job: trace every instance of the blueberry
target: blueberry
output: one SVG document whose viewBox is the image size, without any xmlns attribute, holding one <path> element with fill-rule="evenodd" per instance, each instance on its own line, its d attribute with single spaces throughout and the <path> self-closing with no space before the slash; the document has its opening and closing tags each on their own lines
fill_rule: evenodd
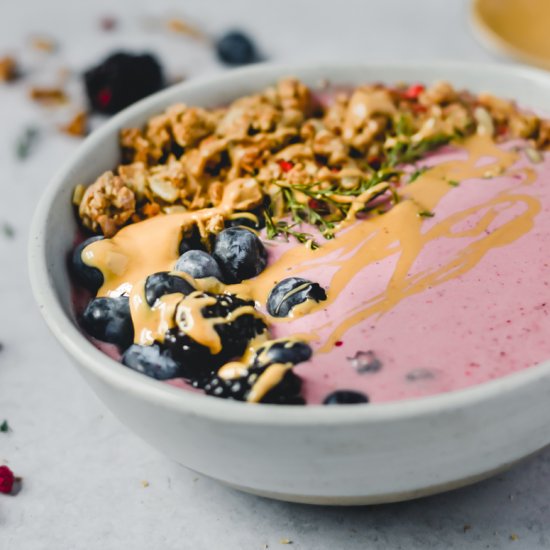
<svg viewBox="0 0 550 550">
<path fill-rule="evenodd" d="M 216 51 L 220 60 L 225 63 L 231 65 L 241 65 L 251 63 L 258 60 L 256 49 L 251 39 L 243 33 L 239 31 L 231 31 L 222 36 L 216 43 Z"/>
<path fill-rule="evenodd" d="M 158 380 L 166 380 L 175 378 L 181 375 L 181 367 L 171 356 L 169 351 L 165 349 L 161 349 L 158 344 L 147 346 L 132 344 L 124 353 L 122 357 L 122 363 L 128 367 L 136 371 Z"/>
<path fill-rule="evenodd" d="M 182 239 L 180 242 L 178 249 L 178 252 L 180 256 L 192 249 L 192 248 L 190 244 L 186 239 Z"/>
<path fill-rule="evenodd" d="M 317 283 L 301 278 L 288 278 L 279 282 L 271 291 L 268 297 L 267 304 L 267 309 L 270 315 L 277 317 L 284 317 L 288 316 L 294 307 L 308 300 L 313 300 L 317 302 L 323 301 L 327 298 L 325 290 Z"/>
<path fill-rule="evenodd" d="M 223 277 L 220 267 L 214 258 L 207 253 L 201 250 L 190 250 L 181 255 L 175 266 L 175 271 L 183 272 L 188 274 L 195 279 L 199 279 L 207 277 L 214 277 L 221 281 Z"/>
<path fill-rule="evenodd" d="M 218 262 L 228 283 L 238 283 L 245 279 L 248 279 L 256 276 L 263 271 L 267 263 L 267 253 L 261 241 L 254 232 L 242 227 L 234 227 L 223 230 L 217 237 L 214 245 L 213 256 Z"/>
<path fill-rule="evenodd" d="M 312 354 L 311 348 L 306 342 L 289 340 L 287 341 L 276 341 L 260 347 L 256 352 L 256 356 L 254 360 L 254 365 L 258 365 L 267 366 L 275 363 L 286 364 L 290 363 L 294 365 L 309 360 Z"/>
<path fill-rule="evenodd" d="M 102 113 L 113 114 L 135 102 L 163 88 L 164 84 L 163 70 L 156 57 L 150 54 L 132 54 L 124 52 L 119 52 L 111 55 L 97 66 L 90 69 L 84 73 L 85 88 L 89 103 L 93 110 Z"/>
<path fill-rule="evenodd" d="M 82 251 L 90 244 L 104 238 L 103 236 L 94 236 L 77 245 L 72 254 L 71 259 L 71 272 L 78 283 L 95 294 L 99 288 L 103 285 L 104 279 L 103 275 L 99 269 L 89 266 L 82 261 Z"/>
<path fill-rule="evenodd" d="M 368 396 L 363 393 L 351 390 L 337 390 L 326 396 L 325 400 L 323 402 L 324 405 L 339 405 L 360 404 L 369 402 Z"/>
<path fill-rule="evenodd" d="M 134 335 L 133 326 L 130 311 L 129 298 L 126 296 L 112 298 L 108 297 L 93 298 L 88 304 L 82 316 L 82 324 L 84 329 L 93 337 L 102 341 L 115 344 L 122 349 L 126 349 L 132 342 Z"/>
<path fill-rule="evenodd" d="M 180 293 L 186 295 L 194 291 L 195 289 L 187 280 L 182 277 L 166 272 L 158 272 L 147 277 L 145 285 L 145 297 L 148 305 L 152 307 L 159 298 L 167 294 Z"/>
</svg>

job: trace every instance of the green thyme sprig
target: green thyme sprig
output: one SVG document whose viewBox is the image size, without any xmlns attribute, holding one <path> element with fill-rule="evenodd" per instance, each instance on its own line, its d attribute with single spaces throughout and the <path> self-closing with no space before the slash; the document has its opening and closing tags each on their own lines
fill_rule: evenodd
<svg viewBox="0 0 550 550">
<path fill-rule="evenodd" d="M 397 141 L 394 146 L 388 149 L 378 168 L 367 166 L 372 175 L 359 180 L 355 187 L 343 187 L 339 180 L 318 182 L 307 184 L 294 184 L 284 181 L 273 181 L 280 188 L 278 197 L 281 202 L 281 210 L 284 216 L 289 217 L 291 221 L 277 219 L 270 210 L 265 212 L 267 234 L 270 239 L 278 235 L 288 239 L 292 237 L 302 243 L 310 243 L 313 249 L 319 246 L 311 234 L 299 230 L 300 226 L 305 223 L 315 226 L 325 239 L 332 239 L 339 224 L 346 219 L 355 197 L 360 197 L 380 183 L 388 183 L 380 191 L 369 196 L 362 208 L 366 211 L 370 210 L 369 205 L 377 198 L 384 194 L 389 193 L 393 205 L 400 203 L 399 188 L 403 181 L 405 173 L 400 166 L 414 162 L 424 157 L 427 153 L 447 144 L 456 136 L 439 134 L 414 143 L 409 139 L 412 131 L 409 121 L 402 117 L 396 122 L 395 128 Z M 428 168 L 420 167 L 409 176 L 408 184 L 418 178 Z M 423 217 L 431 217 L 434 213 L 423 211 L 418 214 Z M 341 199 L 349 196 L 349 200 Z M 382 209 L 382 213 L 388 209 Z"/>
</svg>

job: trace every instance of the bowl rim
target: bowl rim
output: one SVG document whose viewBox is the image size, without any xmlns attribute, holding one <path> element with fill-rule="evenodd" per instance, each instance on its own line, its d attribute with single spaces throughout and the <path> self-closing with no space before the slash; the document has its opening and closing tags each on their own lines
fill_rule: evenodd
<svg viewBox="0 0 550 550">
<path fill-rule="evenodd" d="M 282 74 L 298 74 L 316 69 L 328 72 L 337 68 L 350 70 L 365 71 L 410 69 L 440 71 L 450 70 L 474 73 L 480 71 L 512 77 L 516 76 L 538 81 L 550 89 L 550 75 L 538 69 L 506 65 L 453 62 L 428 62 L 424 63 L 357 63 L 281 64 L 263 63 L 212 75 L 206 75 L 171 87 L 146 98 L 120 112 L 87 137 L 53 177 L 44 191 L 35 210 L 30 230 L 28 245 L 29 276 L 34 297 L 47 324 L 66 352 L 88 371 L 106 383 L 137 398 L 177 411 L 227 423 L 258 424 L 283 426 L 368 424 L 449 413 L 487 401 L 506 397 L 550 376 L 550 360 L 514 373 L 466 388 L 424 397 L 364 405 L 329 407 L 318 405 L 298 406 L 261 404 L 257 406 L 248 403 L 226 400 L 186 391 L 163 382 L 155 380 L 129 369 L 100 351 L 87 339 L 64 311 L 51 283 L 46 258 L 46 244 L 51 237 L 44 231 L 59 188 L 73 184 L 68 178 L 74 165 L 83 157 L 87 156 L 103 139 L 130 119 L 155 106 L 186 91 L 208 85 L 217 85 L 232 81 L 239 81 L 256 76 L 273 77 L 274 81 Z"/>
</svg>

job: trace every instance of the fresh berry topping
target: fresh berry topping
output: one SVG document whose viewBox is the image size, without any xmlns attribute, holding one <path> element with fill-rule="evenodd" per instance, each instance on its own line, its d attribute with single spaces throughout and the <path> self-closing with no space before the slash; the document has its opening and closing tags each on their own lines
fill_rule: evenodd
<svg viewBox="0 0 550 550">
<path fill-rule="evenodd" d="M 86 71 L 84 77 L 87 96 L 92 109 L 101 113 L 112 114 L 117 112 L 135 102 L 161 89 L 164 84 L 164 79 L 162 69 L 157 59 L 151 54 L 136 55 L 123 52 L 119 52 L 111 55 L 99 65 Z"/>
<path fill-rule="evenodd" d="M 86 265 L 82 258 L 82 253 L 87 246 L 92 243 L 103 239 L 103 236 L 94 236 L 80 243 L 74 250 L 71 257 L 71 272 L 78 283 L 95 294 L 102 285 L 104 280 L 103 275 L 99 269 Z"/>
<path fill-rule="evenodd" d="M 310 346 L 304 342 L 301 341 L 285 340 L 269 342 L 258 348 L 253 361 L 253 366 L 267 366 L 275 363 L 295 365 L 310 359 L 312 354 L 312 350 Z"/>
<path fill-rule="evenodd" d="M 337 405 L 360 404 L 369 402 L 368 396 L 363 393 L 351 390 L 338 390 L 328 395 L 323 402 L 324 405 Z"/>
<path fill-rule="evenodd" d="M 228 379 L 224 378 L 218 375 L 214 375 L 204 386 L 205 393 L 216 397 L 241 401 L 247 401 L 251 391 L 261 375 L 270 367 L 268 366 L 253 366 L 244 370 L 239 377 Z M 302 382 L 300 378 L 289 368 L 284 373 L 281 379 L 266 393 L 261 398 L 259 402 L 264 403 L 277 404 L 300 405 L 306 404 L 304 400 L 300 395 Z"/>
<path fill-rule="evenodd" d="M 10 494 L 12 492 L 15 480 L 15 476 L 11 470 L 8 466 L 2 465 L 0 468 L 0 493 L 6 494 Z"/>
<path fill-rule="evenodd" d="M 114 298 L 108 297 L 101 297 L 92 299 L 88 304 L 82 316 L 82 324 L 84 329 L 93 337 L 102 341 L 115 344 L 122 349 L 126 349 L 132 342 L 134 334 L 130 311 L 129 300 L 127 296 L 123 296 Z"/>
<path fill-rule="evenodd" d="M 159 298 L 167 294 L 180 293 L 186 295 L 194 291 L 195 289 L 187 280 L 182 277 L 166 272 L 158 272 L 147 277 L 145 285 L 145 297 L 148 305 L 152 307 Z"/>
<path fill-rule="evenodd" d="M 233 227 L 224 230 L 217 236 L 213 251 L 213 255 L 220 265 L 226 280 L 229 283 L 238 283 L 242 281 L 256 276 L 263 271 L 267 263 L 267 253 L 261 241 L 254 232 L 242 227 Z"/>
<path fill-rule="evenodd" d="M 216 51 L 220 60 L 225 63 L 231 65 L 241 65 L 251 63 L 258 60 L 256 49 L 251 39 L 243 33 L 239 31 L 230 31 L 219 39 L 216 44 Z"/>
<path fill-rule="evenodd" d="M 301 278 L 287 278 L 280 282 L 273 288 L 268 297 L 267 304 L 267 309 L 270 315 L 277 317 L 285 317 L 289 315 L 294 307 L 305 302 L 307 300 L 312 300 L 316 302 L 324 301 L 327 298 L 325 290 L 317 283 Z"/>
<path fill-rule="evenodd" d="M 136 371 L 158 380 L 167 380 L 181 376 L 181 366 L 171 357 L 170 352 L 166 349 L 161 349 L 158 344 L 147 346 L 132 344 L 125 352 L 122 357 L 122 363 L 128 367 Z"/>
<path fill-rule="evenodd" d="M 252 339 L 265 331 L 266 325 L 259 313 L 253 310 L 254 301 L 247 301 L 230 294 L 216 295 L 208 293 L 200 293 L 196 292 L 183 299 L 176 310 L 176 320 L 177 326 L 167 331 L 164 338 L 164 346 L 171 351 L 173 358 L 182 365 L 182 376 L 193 381 L 199 386 L 220 366 L 230 360 L 243 355 L 249 343 Z M 217 353 L 212 353 L 209 349 L 192 338 L 188 329 L 201 320 L 185 318 L 180 320 L 178 313 L 182 312 L 186 313 L 193 309 L 191 302 L 204 297 L 210 297 L 213 303 L 202 307 L 199 312 L 203 320 L 211 319 L 212 326 L 219 337 L 222 349 Z"/>
<path fill-rule="evenodd" d="M 220 267 L 214 258 L 206 252 L 201 250 L 190 250 L 181 255 L 175 266 L 174 270 L 185 273 L 196 279 L 201 279 L 207 277 L 213 277 L 221 281 L 223 277 Z"/>
</svg>

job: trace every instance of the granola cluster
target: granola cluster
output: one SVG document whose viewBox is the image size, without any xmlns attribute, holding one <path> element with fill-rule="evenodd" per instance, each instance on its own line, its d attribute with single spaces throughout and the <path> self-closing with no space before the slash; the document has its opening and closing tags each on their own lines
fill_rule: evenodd
<svg viewBox="0 0 550 550">
<path fill-rule="evenodd" d="M 330 223 L 346 210 L 350 197 L 361 197 L 371 185 L 392 177 L 391 168 L 402 162 L 411 162 L 435 147 L 477 132 L 501 140 L 520 138 L 531 140 L 534 146 L 544 148 L 550 145 L 550 122 L 521 110 L 512 102 L 486 94 L 474 95 L 466 91 L 457 91 L 448 82 L 437 82 L 431 86 L 370 84 L 343 91 L 314 93 L 299 80 L 287 78 L 257 94 L 239 98 L 226 107 L 210 109 L 177 104 L 149 120 L 145 128 L 131 128 L 121 131 L 122 164 L 113 172 L 107 172 L 85 190 L 80 187 L 74 197 L 82 223 L 92 231 L 111 236 L 126 224 L 164 213 L 202 209 L 220 204 L 225 186 L 238 178 L 254 178 L 270 204 L 270 215 L 277 220 L 316 199 L 313 209 Z"/>
</svg>

